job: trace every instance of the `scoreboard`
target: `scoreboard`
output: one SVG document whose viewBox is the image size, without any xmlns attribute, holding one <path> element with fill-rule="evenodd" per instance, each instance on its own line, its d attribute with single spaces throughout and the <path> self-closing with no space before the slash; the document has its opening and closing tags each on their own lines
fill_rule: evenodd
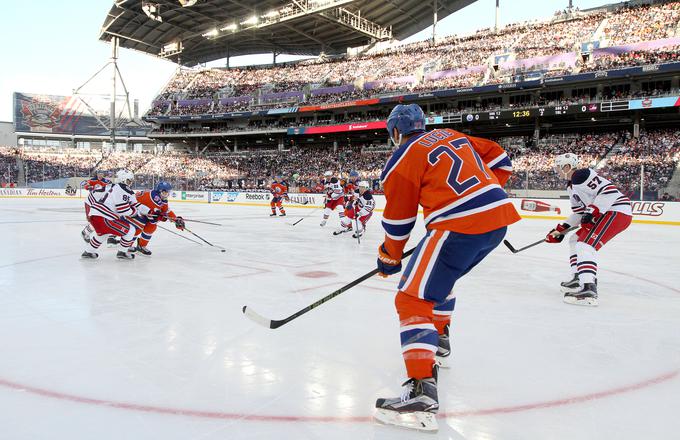
<svg viewBox="0 0 680 440">
<path fill-rule="evenodd" d="M 600 103 L 590 103 L 588 104 L 581 104 L 525 108 L 513 110 L 498 110 L 486 112 L 468 113 L 464 114 L 462 119 L 464 123 L 472 123 L 482 121 L 507 120 L 521 120 L 541 117 L 558 116 L 572 114 L 597 113 L 601 111 L 600 107 Z"/>
</svg>

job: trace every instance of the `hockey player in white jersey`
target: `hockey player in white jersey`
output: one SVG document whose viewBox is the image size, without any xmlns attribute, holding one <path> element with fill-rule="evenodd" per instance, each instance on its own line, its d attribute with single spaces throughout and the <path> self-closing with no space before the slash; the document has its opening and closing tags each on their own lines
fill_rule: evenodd
<svg viewBox="0 0 680 440">
<path fill-rule="evenodd" d="M 134 176 L 129 170 L 119 170 L 116 174 L 115 184 L 107 186 L 105 192 L 91 192 L 88 197 L 88 203 L 90 207 L 90 222 L 95 231 L 81 256 L 85 258 L 94 259 L 98 257 L 97 251 L 107 236 L 111 235 L 121 237 L 116 258 L 129 260 L 134 259 L 134 250 L 131 246 L 135 237 L 135 228 L 127 219 L 139 214 L 144 215 L 148 214 L 148 208 L 138 203 L 134 193 L 129 187 L 132 183 Z"/>
<path fill-rule="evenodd" d="M 344 212 L 345 216 L 340 218 L 341 227 L 332 234 L 337 235 L 353 230 L 353 224 L 357 226 L 352 237 L 356 238 L 362 236 L 365 230 L 366 224 L 371 217 L 375 206 L 375 200 L 370 189 L 370 184 L 366 181 L 359 182 L 357 192 L 354 193 Z"/>
<path fill-rule="evenodd" d="M 344 211 L 342 207 L 344 202 L 344 190 L 342 184 L 338 178 L 333 176 L 331 171 L 325 171 L 322 183 L 324 186 L 325 197 L 323 218 L 320 224 L 321 228 L 325 226 L 330 215 L 337 207 L 341 208 L 339 215 L 341 222 L 344 215 Z"/>
<path fill-rule="evenodd" d="M 578 168 L 578 157 L 574 154 L 568 153 L 555 157 L 555 168 L 557 173 L 568 181 L 567 188 L 573 213 L 564 222 L 557 225 L 546 237 L 548 243 L 559 243 L 564 239 L 562 232 L 573 226 L 580 225 L 578 231 L 569 238 L 572 279 L 561 283 L 561 288 L 564 295 L 564 302 L 572 304 L 596 306 L 598 302 L 597 281 L 597 251 L 609 241 L 629 226 L 632 220 L 631 204 L 629 198 L 622 194 L 612 182 L 588 168 Z"/>
</svg>

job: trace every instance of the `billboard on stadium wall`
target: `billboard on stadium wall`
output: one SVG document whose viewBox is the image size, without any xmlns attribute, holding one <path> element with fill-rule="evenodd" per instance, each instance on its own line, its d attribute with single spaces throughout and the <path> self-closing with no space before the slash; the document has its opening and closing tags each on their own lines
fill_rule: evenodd
<svg viewBox="0 0 680 440">
<path fill-rule="evenodd" d="M 370 130 L 382 130 L 386 129 L 386 121 L 376 121 L 372 122 L 348 124 L 312 127 L 299 127 L 289 128 L 287 132 L 288 135 L 302 135 L 319 134 L 339 132 Z"/>
<path fill-rule="evenodd" d="M 76 96 L 42 95 L 15 92 L 13 96 L 14 124 L 16 132 L 22 132 L 56 134 L 108 136 L 111 131 L 99 121 L 109 124 L 109 111 L 103 112 L 96 117 L 89 111 L 85 102 Z M 122 127 L 116 130 L 116 134 L 120 136 L 146 136 L 150 127 Z"/>
</svg>

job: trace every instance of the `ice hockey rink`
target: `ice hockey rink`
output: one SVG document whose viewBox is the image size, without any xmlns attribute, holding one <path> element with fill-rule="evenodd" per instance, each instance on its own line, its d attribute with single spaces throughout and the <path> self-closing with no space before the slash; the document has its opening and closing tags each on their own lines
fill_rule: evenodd
<svg viewBox="0 0 680 440">
<path fill-rule="evenodd" d="M 348 234 L 332 237 L 338 218 L 334 216 L 326 228 L 319 228 L 320 211 L 290 208 L 288 217 L 269 218 L 269 208 L 175 203 L 172 208 L 185 218 L 216 222 L 223 226 L 186 223 L 193 231 L 228 251 L 194 243 L 158 229 L 149 247 L 155 254 L 132 261 L 117 261 L 114 249 L 102 249 L 98 261 L 81 260 L 83 216 L 82 200 L 0 199 L 1 248 L 0 265 L 0 439 L 414 439 L 671 439 L 680 433 L 680 227 L 636 224 L 600 251 L 599 308 L 565 305 L 558 285 L 568 274 L 568 244 L 539 246 L 515 255 L 500 247 L 456 287 L 458 301 L 453 323 L 451 368 L 439 373 L 439 433 L 429 434 L 376 424 L 372 418 L 375 398 L 400 395 L 404 372 L 393 300 L 397 278 L 373 278 L 277 330 L 264 329 L 243 316 L 244 304 L 270 318 L 284 318 L 374 268 L 382 231 L 377 213 L 360 245 Z M 541 238 L 555 223 L 547 220 L 525 220 L 511 227 L 507 238 L 520 246 Z M 409 249 L 424 232 L 418 225 Z M 294 227 L 292 222 L 313 213 Z"/>
</svg>

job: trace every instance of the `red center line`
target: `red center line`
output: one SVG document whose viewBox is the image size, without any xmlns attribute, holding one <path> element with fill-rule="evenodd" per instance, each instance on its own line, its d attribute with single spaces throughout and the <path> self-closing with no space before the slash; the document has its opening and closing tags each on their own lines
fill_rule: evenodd
<svg viewBox="0 0 680 440">
<path fill-rule="evenodd" d="M 29 386 L 0 379 L 0 386 L 41 396 L 61 400 L 104 407 L 121 409 L 139 412 L 166 414 L 198 418 L 259 421 L 270 422 L 347 422 L 364 423 L 373 421 L 372 416 L 313 416 L 277 415 L 266 415 L 204 411 L 120 402 L 85 397 Z M 444 412 L 437 415 L 438 418 L 458 418 L 529 411 L 577 404 L 601 399 L 642 389 L 672 380 L 680 374 L 680 370 L 674 370 L 643 381 L 606 390 L 587 394 L 540 402 L 512 406 Z"/>
</svg>

